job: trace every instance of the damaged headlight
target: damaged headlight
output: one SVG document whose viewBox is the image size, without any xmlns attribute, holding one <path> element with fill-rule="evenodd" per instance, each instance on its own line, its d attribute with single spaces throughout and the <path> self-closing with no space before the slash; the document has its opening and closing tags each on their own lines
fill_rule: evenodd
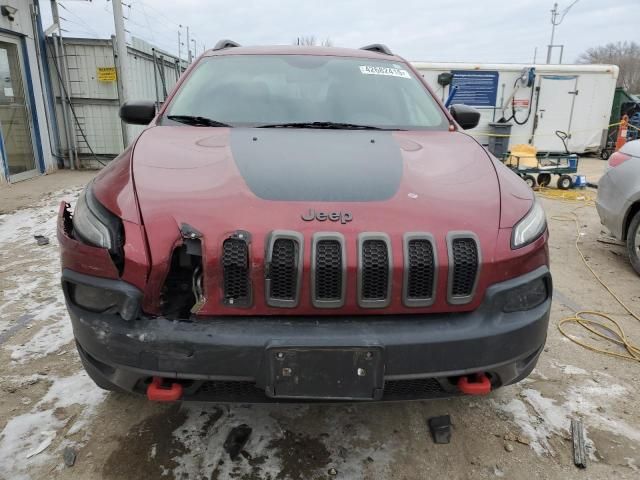
<svg viewBox="0 0 640 480">
<path fill-rule="evenodd" d="M 92 191 L 92 183 L 90 183 L 78 198 L 72 220 L 73 224 L 73 233 L 76 238 L 86 244 L 101 248 L 107 249 L 113 254 L 119 252 L 123 243 L 123 227 L 120 219 L 101 205 L 95 197 Z"/>
<path fill-rule="evenodd" d="M 547 227 L 546 218 L 544 210 L 538 201 L 534 199 L 534 203 L 529 211 L 513 228 L 511 242 L 511 248 L 515 249 L 523 247 L 531 243 L 540 237 L 545 231 Z"/>
</svg>

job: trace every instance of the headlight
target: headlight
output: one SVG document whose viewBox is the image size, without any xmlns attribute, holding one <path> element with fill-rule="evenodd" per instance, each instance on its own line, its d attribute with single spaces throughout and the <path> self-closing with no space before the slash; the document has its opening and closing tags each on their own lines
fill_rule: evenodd
<svg viewBox="0 0 640 480">
<path fill-rule="evenodd" d="M 122 224 L 119 218 L 110 212 L 97 201 L 92 191 L 92 184 L 89 184 L 82 193 L 78 199 L 72 219 L 73 223 L 73 232 L 75 237 L 84 243 L 97 247 L 108 249 L 112 255 L 120 253 L 123 242 L 123 231 Z"/>
<path fill-rule="evenodd" d="M 511 242 L 511 248 L 515 249 L 523 247 L 531 243 L 541 236 L 545 231 L 547 226 L 545 213 L 542 207 L 538 201 L 534 200 L 533 206 L 529 211 L 513 228 Z"/>
</svg>

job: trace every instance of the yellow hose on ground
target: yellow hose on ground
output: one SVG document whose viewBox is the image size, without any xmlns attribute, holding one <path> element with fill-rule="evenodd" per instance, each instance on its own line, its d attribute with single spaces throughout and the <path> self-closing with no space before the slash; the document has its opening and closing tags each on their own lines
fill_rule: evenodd
<svg viewBox="0 0 640 480">
<path fill-rule="evenodd" d="M 619 322 L 605 313 L 588 310 L 576 312 L 573 316 L 565 317 L 559 321 L 558 326 L 560 333 L 573 342 L 592 351 L 623 359 L 640 362 L 640 347 L 632 343 L 628 338 Z M 573 222 L 576 230 L 575 247 L 578 252 L 583 263 L 600 284 L 630 316 L 640 321 L 640 316 L 628 307 L 623 301 L 601 278 L 589 264 L 579 245 L 580 233 L 580 219 L 576 212 L 583 208 L 595 206 L 595 195 L 593 191 L 585 190 L 558 190 L 541 187 L 538 191 L 538 195 L 544 198 L 569 203 L 581 202 L 567 215 L 559 215 L 550 217 L 551 220 L 563 222 Z M 606 341 L 619 346 L 621 351 L 615 351 L 592 344 L 586 342 L 569 333 L 566 327 L 572 324 L 581 326 L 602 341 Z M 599 320 L 585 318 L 585 315 L 599 317 Z"/>
</svg>

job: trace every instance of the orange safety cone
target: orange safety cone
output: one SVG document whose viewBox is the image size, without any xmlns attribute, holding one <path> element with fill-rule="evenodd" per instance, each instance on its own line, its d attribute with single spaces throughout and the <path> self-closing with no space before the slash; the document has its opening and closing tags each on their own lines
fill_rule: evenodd
<svg viewBox="0 0 640 480">
<path fill-rule="evenodd" d="M 618 130 L 618 134 L 617 136 L 615 150 L 618 151 L 625 144 L 627 140 L 628 124 L 628 116 L 624 115 L 621 120 Z"/>
</svg>

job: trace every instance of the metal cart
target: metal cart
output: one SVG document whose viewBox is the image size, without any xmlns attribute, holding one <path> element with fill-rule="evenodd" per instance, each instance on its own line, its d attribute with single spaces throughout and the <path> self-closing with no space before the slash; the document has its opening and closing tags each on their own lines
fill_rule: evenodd
<svg viewBox="0 0 640 480">
<path fill-rule="evenodd" d="M 533 189 L 537 185 L 544 187 L 548 186 L 552 180 L 552 175 L 557 175 L 558 177 L 556 185 L 559 189 L 566 190 L 573 187 L 573 179 L 571 175 L 577 173 L 579 162 L 579 157 L 575 154 L 567 154 L 549 153 L 536 155 L 536 165 L 534 166 L 521 164 L 521 157 L 508 153 L 503 156 L 503 162 L 517 174 Z M 528 161 L 532 157 L 526 157 Z"/>
</svg>

